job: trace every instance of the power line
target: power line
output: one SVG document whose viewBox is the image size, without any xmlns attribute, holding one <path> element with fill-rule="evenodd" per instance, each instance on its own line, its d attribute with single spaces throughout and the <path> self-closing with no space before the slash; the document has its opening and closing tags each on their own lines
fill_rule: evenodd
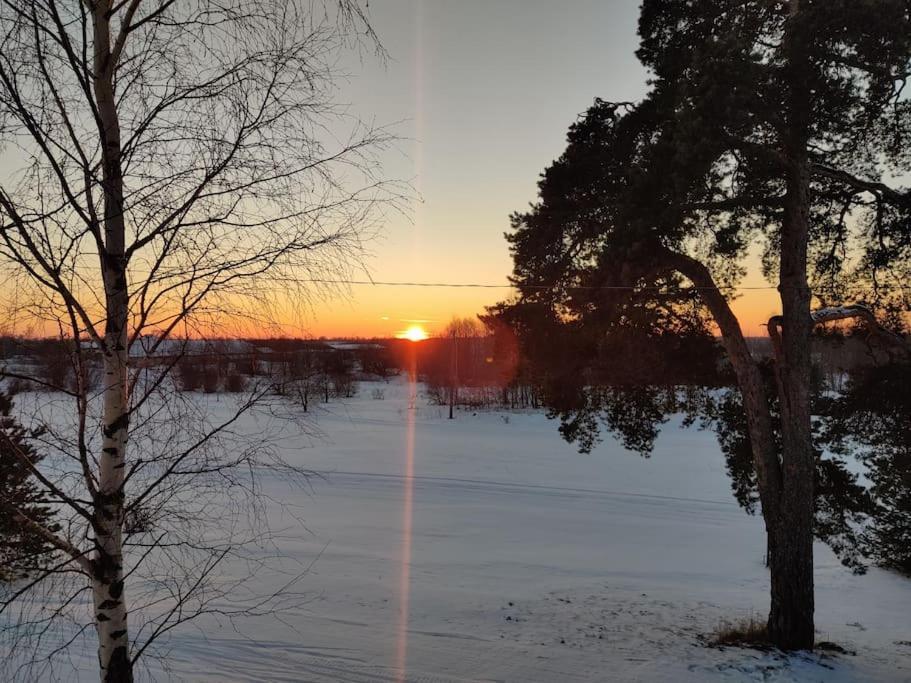
<svg viewBox="0 0 911 683">
<path fill-rule="evenodd" d="M 321 284 L 407 287 L 440 288 L 510 289 L 519 289 L 520 286 L 509 284 L 473 283 L 430 282 L 384 281 L 339 279 L 307 278 L 298 281 Z M 569 285 L 564 288 L 571 290 L 618 290 L 623 291 L 662 290 L 667 288 L 656 286 L 604 285 Z M 778 290 L 779 286 L 767 285 L 765 286 L 743 286 L 734 288 L 734 291 L 749 291 Z M 522 284 L 521 289 L 549 290 L 558 288 L 553 285 L 532 285 Z M 708 290 L 723 289 L 719 287 L 711 287 L 689 286 L 686 290 Z"/>
</svg>

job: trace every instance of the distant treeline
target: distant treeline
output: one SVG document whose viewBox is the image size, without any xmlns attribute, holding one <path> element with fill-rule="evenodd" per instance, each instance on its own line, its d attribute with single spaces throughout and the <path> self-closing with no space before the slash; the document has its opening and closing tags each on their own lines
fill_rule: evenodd
<svg viewBox="0 0 911 683">
<path fill-rule="evenodd" d="M 355 393 L 357 380 L 364 378 L 387 378 L 400 372 L 392 348 L 380 342 L 330 342 L 308 339 L 275 338 L 271 339 L 170 340 L 166 343 L 156 345 L 153 339 L 140 340 L 131 350 L 131 365 L 139 376 L 151 380 L 167 371 L 171 380 L 183 391 L 201 391 L 207 393 L 244 391 L 251 382 L 270 387 L 279 395 L 293 394 L 302 399 L 305 410 L 312 396 L 327 401 L 334 397 L 351 397 Z M 0 372 L 6 388 L 14 393 L 29 390 L 74 392 L 80 383 L 95 388 L 101 387 L 101 357 L 90 354 L 75 354 L 74 340 L 56 338 L 36 339 L 0 336 Z"/>
<path fill-rule="evenodd" d="M 556 339 L 543 339 L 520 346 L 511 329 L 491 319 L 482 318 L 484 326 L 477 325 L 466 337 L 455 334 L 433 338 L 416 345 L 391 339 L 382 344 L 391 351 L 389 364 L 397 369 L 407 367 L 408 352 L 413 354 L 417 374 L 434 402 L 470 408 L 503 408 L 507 409 L 553 407 L 575 400 L 580 385 L 608 387 L 731 387 L 735 380 L 717 341 L 711 337 L 668 335 L 653 335 L 623 339 L 616 335 L 598 341 L 602 362 L 594 367 L 578 368 L 579 347 Z M 889 356 L 863 336 L 837 331 L 826 331 L 816 335 L 813 342 L 813 356 L 818 385 L 823 390 L 842 391 L 851 374 L 886 363 Z M 771 358 L 772 349 L 768 338 L 749 338 L 752 354 L 761 359 Z"/>
<path fill-rule="evenodd" d="M 133 346 L 133 366 L 139 369 L 173 365 L 177 382 L 185 391 L 236 392 L 244 390 L 251 379 L 269 378 L 278 394 L 296 392 L 307 405 L 311 397 L 351 397 L 358 379 L 386 379 L 413 368 L 434 402 L 472 408 L 539 408 L 546 404 L 543 393 L 558 391 L 553 380 L 571 372 L 574 351 L 541 340 L 542 349 L 521 350 L 511 329 L 483 316 L 483 324 L 465 320 L 459 333 L 432 338 L 418 343 L 397 339 L 347 340 L 332 341 L 301 338 L 174 340 L 146 354 L 152 343 L 146 339 Z M 619 343 L 604 352 L 611 361 L 585 380 L 593 385 L 685 385 L 718 386 L 730 384 L 731 378 L 714 340 L 690 339 L 669 335 Z M 73 340 L 0 336 L 0 367 L 13 390 L 74 390 L 78 378 L 96 388 L 100 382 L 100 357 L 90 361 L 87 368 L 74 367 Z M 825 389 L 841 390 L 853 370 L 881 363 L 881 354 L 863 338 L 836 331 L 817 335 L 814 344 L 814 361 Z M 754 356 L 762 358 L 771 356 L 770 340 L 759 337 L 748 340 Z"/>
</svg>

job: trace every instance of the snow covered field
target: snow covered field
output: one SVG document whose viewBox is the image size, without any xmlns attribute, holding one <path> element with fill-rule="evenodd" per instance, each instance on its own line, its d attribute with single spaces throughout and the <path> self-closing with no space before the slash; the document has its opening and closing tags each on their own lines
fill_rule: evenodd
<svg viewBox="0 0 911 683">
<path fill-rule="evenodd" d="M 762 561 L 765 540 L 760 519 L 747 516 L 735 504 L 713 434 L 668 424 L 650 460 L 628 453 L 609 439 L 588 457 L 560 440 L 555 425 L 539 413 L 459 413 L 453 422 L 421 396 L 411 401 L 406 381 L 398 380 L 382 385 L 362 384 L 358 398 L 322 407 L 314 416 L 322 437 L 308 438 L 290 432 L 280 443 L 287 460 L 321 473 L 305 493 L 274 477 L 266 482 L 268 495 L 293 504 L 306 525 L 274 508 L 273 523 L 281 529 L 281 552 L 312 568 L 298 587 L 307 593 L 307 603 L 275 620 L 255 617 L 240 623 L 240 631 L 209 621 L 176 632 L 168 643 L 168 675 L 154 667 L 144 677 L 221 681 L 703 681 L 708 680 L 911 681 L 911 581 L 876 569 L 858 578 L 842 568 L 826 548 L 817 544 L 817 638 L 833 641 L 857 655 L 785 657 L 745 650 L 705 648 L 700 641 L 724 620 L 767 613 L 768 580 Z M 85 652 L 84 679 L 94 680 L 92 652 Z M 407 454 L 413 438 L 413 478 L 409 480 Z M 375 387 L 383 386 L 385 399 L 370 397 Z"/>
</svg>

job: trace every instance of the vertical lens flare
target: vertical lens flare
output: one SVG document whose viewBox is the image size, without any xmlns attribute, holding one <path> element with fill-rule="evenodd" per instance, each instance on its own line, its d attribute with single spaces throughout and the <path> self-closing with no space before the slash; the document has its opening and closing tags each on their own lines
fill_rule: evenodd
<svg viewBox="0 0 911 683">
<path fill-rule="evenodd" d="M 397 630 L 396 669 L 398 673 L 398 682 L 403 683 L 406 679 L 410 586 L 410 576 L 413 520 L 413 487 L 415 444 L 415 419 L 417 400 L 416 356 L 418 344 L 408 344 L 408 404 L 406 414 L 404 475 L 403 480 L 402 537 L 400 556 L 399 615 Z"/>
<path fill-rule="evenodd" d="M 399 619 L 397 633 L 396 667 L 399 681 L 403 683 L 406 679 L 409 612 L 411 555 L 413 511 L 413 488 L 415 432 L 415 418 L 417 399 L 416 357 L 418 342 L 427 337 L 421 329 L 412 336 L 408 351 L 408 407 L 406 415 L 405 460 L 403 487 L 402 548 L 401 546 Z M 424 93 L 424 68 L 423 3 L 417 2 L 415 10 L 415 108 L 414 117 L 416 129 L 415 134 L 418 142 L 415 148 L 415 186 L 417 196 L 421 196 L 423 185 Z M 412 260 L 414 265 L 418 265 L 422 259 L 420 233 L 423 222 L 423 202 L 416 200 L 414 208 L 414 230 L 412 234 Z"/>
<path fill-rule="evenodd" d="M 415 145 L 413 150 L 414 166 L 414 181 L 415 196 L 412 207 L 413 223 L 411 250 L 411 266 L 415 273 L 420 271 L 425 262 L 426 256 L 423 252 L 422 230 L 424 216 L 423 187 L 425 165 L 424 160 L 424 144 L 426 140 L 425 113 L 425 75 L 424 71 L 425 53 L 423 23 L 423 2 L 419 1 L 415 3 L 414 18 L 415 33 L 414 40 L 414 109 L 413 116 Z"/>
</svg>

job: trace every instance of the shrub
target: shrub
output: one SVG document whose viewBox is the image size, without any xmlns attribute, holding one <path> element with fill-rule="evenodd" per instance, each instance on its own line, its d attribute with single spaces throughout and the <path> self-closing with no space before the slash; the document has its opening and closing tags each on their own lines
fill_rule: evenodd
<svg viewBox="0 0 911 683">
<path fill-rule="evenodd" d="M 239 393 L 244 391 L 246 387 L 247 381 L 245 376 L 238 372 L 230 372 L 225 379 L 225 391 L 231 393 Z"/>
</svg>

